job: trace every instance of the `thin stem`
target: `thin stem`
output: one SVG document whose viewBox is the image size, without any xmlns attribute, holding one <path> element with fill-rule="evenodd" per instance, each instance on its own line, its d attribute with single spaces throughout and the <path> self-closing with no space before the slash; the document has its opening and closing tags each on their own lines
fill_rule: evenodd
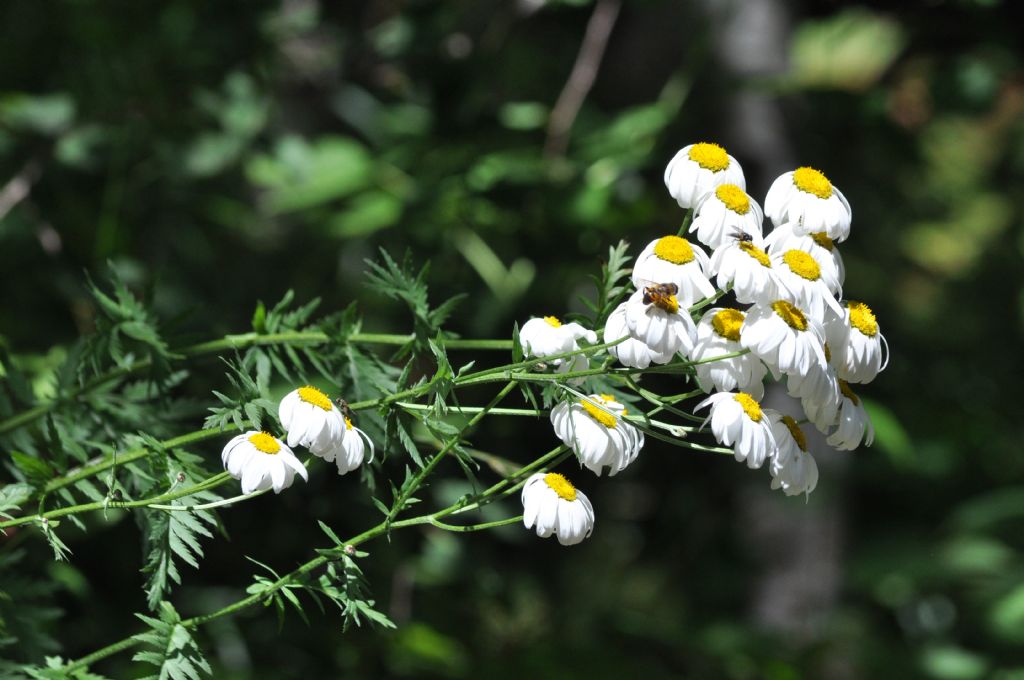
<svg viewBox="0 0 1024 680">
<path fill-rule="evenodd" d="M 491 415 L 522 416 L 539 416 L 546 415 L 546 411 L 538 409 L 504 408 L 492 408 L 487 412 Z M 417 404 L 405 402 L 397 402 L 395 405 L 410 411 L 434 411 L 434 406 L 425 404 Z M 486 407 L 470 406 L 447 406 L 449 411 L 462 414 L 473 414 L 482 412 Z"/>
<path fill-rule="evenodd" d="M 226 506 L 245 501 L 262 495 L 270 491 L 270 486 L 268 488 L 252 492 L 247 494 L 243 494 L 229 498 L 197 505 L 175 505 L 149 504 L 145 507 L 156 510 L 173 511 L 185 511 L 192 512 Z"/>
<path fill-rule="evenodd" d="M 696 302 L 696 303 L 687 309 L 692 314 L 715 302 L 731 290 L 731 285 L 721 289 L 717 290 L 715 294 Z"/>
<path fill-rule="evenodd" d="M 82 480 L 96 475 L 116 465 L 125 464 L 144 457 L 151 453 L 151 449 L 146 447 L 140 447 L 114 456 L 108 456 L 79 468 L 71 470 L 65 475 L 50 481 L 44 486 L 42 495 L 46 495 Z M 161 441 L 160 446 L 164 449 L 172 449 L 221 436 L 226 432 L 232 432 L 238 429 L 234 424 L 225 425 L 223 430 L 212 429 L 195 431 L 173 438 Z"/>
<path fill-rule="evenodd" d="M 399 528 L 428 524 L 444 530 L 459 532 L 477 531 L 522 521 L 522 516 L 485 523 L 461 526 L 442 523 L 440 519 L 462 509 L 469 509 L 459 501 L 450 506 L 439 511 L 412 518 L 390 522 L 386 520 L 367 530 L 345 541 L 336 549 L 326 554 L 321 554 L 281 577 L 267 588 L 210 613 L 183 620 L 180 625 L 193 629 L 216 619 L 233 614 L 265 600 L 268 596 L 297 581 L 307 574 L 335 559 L 334 553 L 356 547 L 365 542 Z M 66 665 L 62 670 L 67 674 L 83 669 L 103 659 L 135 646 L 139 641 L 131 636 L 102 648 Z M 550 458 L 551 452 L 513 474 L 519 474 Z M 496 485 L 491 489 L 496 489 L 501 485 Z M 481 496 L 480 501 L 486 500 Z"/>
<path fill-rule="evenodd" d="M 493 500 L 506 496 L 521 487 L 527 481 L 521 477 L 538 469 L 555 467 L 573 453 L 564 445 L 560 445 L 543 456 L 504 478 L 484 491 L 474 496 L 468 497 L 436 515 L 438 517 L 465 512 L 482 506 Z M 514 480 L 519 480 L 511 489 L 503 489 Z M 501 495 L 495 496 L 499 491 Z"/>
<path fill-rule="evenodd" d="M 238 350 L 256 346 L 291 345 L 317 345 L 327 343 L 331 338 L 321 331 L 292 331 L 272 334 L 251 333 L 231 335 L 215 340 L 203 342 L 172 350 L 170 355 L 180 361 L 230 350 Z M 142 359 L 126 366 L 112 369 L 90 380 L 83 385 L 49 401 L 37 405 L 0 422 L 0 435 L 35 421 L 62 403 L 72 401 L 111 381 L 146 370 L 153 364 L 149 359 Z M 449 339 L 441 341 L 445 347 L 451 349 L 493 350 L 508 351 L 512 349 L 512 341 L 504 339 Z M 366 333 L 349 335 L 348 342 L 364 344 L 402 345 L 412 340 L 414 335 L 376 334 Z"/>
<path fill-rule="evenodd" d="M 500 520 L 472 525 L 453 525 L 444 523 L 432 518 L 429 523 L 433 526 L 449 531 L 456 532 L 468 532 L 484 530 L 496 527 L 504 526 L 522 521 L 523 515 Z"/>
<path fill-rule="evenodd" d="M 694 209 L 692 208 L 687 209 L 680 227 L 676 235 L 683 238 L 686 233 L 688 228 L 692 222 L 694 215 Z"/>
<path fill-rule="evenodd" d="M 488 405 L 470 419 L 457 435 L 453 436 L 423 467 L 401 490 L 387 518 L 386 522 L 390 523 L 396 515 L 404 509 L 407 501 L 424 480 L 448 453 L 453 448 L 461 441 L 463 433 L 474 426 L 511 391 L 515 388 L 515 382 L 509 382 L 499 392 Z"/>
<path fill-rule="evenodd" d="M 541 357 L 531 358 L 518 362 L 485 369 L 462 376 L 461 380 L 456 379 L 456 384 L 472 384 L 476 379 L 496 374 L 507 374 L 517 368 L 529 368 L 538 364 L 547 363 L 561 359 L 565 359 L 592 354 L 617 345 L 627 340 L 630 336 L 626 335 L 614 341 L 586 347 L 562 353 Z"/>
<path fill-rule="evenodd" d="M 43 519 L 53 519 L 69 515 L 99 510 L 147 507 L 164 510 L 196 510 L 228 504 L 228 501 L 207 504 L 203 506 L 178 506 L 158 505 L 164 502 L 187 496 L 216 487 L 232 478 L 228 472 L 222 472 L 192 486 L 178 490 L 172 490 L 151 498 L 133 501 L 119 501 L 109 500 L 92 502 L 61 508 L 38 514 L 29 515 L 0 522 L 0 529 L 31 523 Z M 258 495 L 264 492 L 258 492 L 249 496 Z M 238 498 L 229 500 L 235 502 Z"/>
</svg>

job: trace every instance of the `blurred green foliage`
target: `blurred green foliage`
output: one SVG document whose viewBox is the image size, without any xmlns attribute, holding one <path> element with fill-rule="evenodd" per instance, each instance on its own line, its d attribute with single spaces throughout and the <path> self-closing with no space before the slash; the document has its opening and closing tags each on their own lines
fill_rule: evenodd
<svg viewBox="0 0 1024 680">
<path fill-rule="evenodd" d="M 788 62 L 780 73 L 752 74 L 731 67 L 721 27 L 744 3 L 718 14 L 704 4 L 648 0 L 623 6 L 593 87 L 575 118 L 565 154 L 546 148 L 548 117 L 572 69 L 593 2 L 361 2 L 165 0 L 159 3 L 9 0 L 0 6 L 0 354 L 41 377 L 25 389 L 46 396 L 48 374 L 75 339 L 97 326 L 86 271 L 100 279 L 110 267 L 133 290 L 146 296 L 175 337 L 201 339 L 247 329 L 256 300 L 276 301 L 290 288 L 335 310 L 357 299 L 369 331 L 408 332 L 401 306 L 364 285 L 365 260 L 380 247 L 433 262 L 430 283 L 440 298 L 468 292 L 452 328 L 470 337 L 509 337 L 514 320 L 570 309 L 611 242 L 627 237 L 635 248 L 677 226 L 681 214 L 660 183 L 664 164 L 679 147 L 698 140 L 720 140 L 743 165 L 756 198 L 789 163 L 819 166 L 844 191 L 854 208 L 853 235 L 842 247 L 847 266 L 847 295 L 873 305 L 892 350 L 891 368 L 864 392 L 879 435 L 876 447 L 851 454 L 821 453 L 828 470 L 810 503 L 778 498 L 758 501 L 798 528 L 820 516 L 832 518 L 827 537 L 840 546 L 832 594 L 792 616 L 797 626 L 770 625 L 757 613 L 768 573 L 782 565 L 814 582 L 819 550 L 782 556 L 751 541 L 751 498 L 767 496 L 767 482 L 721 460 L 683 457 L 650 444 L 635 468 L 613 481 L 586 479 L 600 519 L 593 540 L 567 551 L 516 529 L 457 538 L 429 530 L 372 546 L 364 568 L 397 631 L 345 633 L 331 613 L 282 627 L 261 612 L 221 621 L 199 635 L 219 678 L 352 677 L 927 677 L 942 680 L 1024 677 L 1024 422 L 1019 413 L 1024 294 L 1022 206 L 1024 102 L 1019 6 L 998 0 L 886 3 L 767 2 L 787 31 L 750 23 L 745 43 L 776 40 Z M 92 535 L 65 532 L 74 560 L 58 565 L 14 536 L 0 545 L 0 615 L 16 622 L 18 598 L 54 604 L 39 625 L 56 633 L 64 657 L 80 655 L 138 630 L 128 612 L 144 610 L 137 535 L 114 515 L 92 522 Z M 211 542 L 202 570 L 185 574 L 175 605 L 189 616 L 230 602 L 254 571 L 236 546 L 269 565 L 291 568 L 321 539 L 312 516 L 352 531 L 367 525 L 375 511 L 354 479 L 321 480 L 261 503 L 264 521 L 251 527 L 226 514 L 228 541 Z M 494 422 L 479 439 L 496 452 L 519 461 L 550 443 L 547 424 Z M 781 111 L 783 124 L 761 130 L 792 158 L 767 158 L 733 121 L 753 95 Z M 224 388 L 221 369 L 211 363 L 180 390 L 186 399 Z M 3 650 L 20 661 L 57 651 L 41 636 Z M 33 583 L 6 583 L 4 567 L 22 559 L 39 565 Z M 199 421 L 202 407 L 167 414 L 170 433 Z M 140 672 L 120 657 L 99 670 L 118 678 Z M 457 497 L 460 490 L 436 485 L 438 499 Z"/>
</svg>

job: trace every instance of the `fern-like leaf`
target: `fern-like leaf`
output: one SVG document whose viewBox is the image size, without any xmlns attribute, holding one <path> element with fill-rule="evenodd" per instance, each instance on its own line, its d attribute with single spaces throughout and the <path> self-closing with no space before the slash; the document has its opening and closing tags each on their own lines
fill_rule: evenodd
<svg viewBox="0 0 1024 680">
<path fill-rule="evenodd" d="M 200 680 L 205 675 L 212 675 L 212 670 L 187 628 L 183 625 L 180 616 L 169 602 L 164 601 L 159 604 L 159 619 L 142 614 L 136 614 L 150 629 L 131 638 L 147 646 L 133 656 L 133 660 L 147 663 L 157 667 L 158 673 L 147 676 L 142 680 Z"/>
<path fill-rule="evenodd" d="M 200 537 L 212 537 L 212 528 L 216 526 L 216 517 L 211 511 L 187 511 L 142 510 L 145 514 L 147 559 L 142 571 L 147 575 L 145 590 L 149 607 L 155 610 L 174 584 L 181 584 L 181 577 L 177 562 L 181 561 L 197 569 L 203 554 Z M 208 491 L 204 491 L 183 498 L 171 501 L 169 505 L 182 506 L 218 500 L 218 496 Z"/>
</svg>

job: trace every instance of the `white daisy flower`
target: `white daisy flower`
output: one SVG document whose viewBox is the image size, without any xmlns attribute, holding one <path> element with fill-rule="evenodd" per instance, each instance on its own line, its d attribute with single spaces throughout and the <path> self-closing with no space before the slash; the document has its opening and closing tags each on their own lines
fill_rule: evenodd
<svg viewBox="0 0 1024 680">
<path fill-rule="evenodd" d="M 803 494 L 809 495 L 815 488 L 818 480 L 818 471 L 816 462 L 807 449 L 806 436 L 792 417 L 779 414 L 771 414 L 772 430 L 778 448 L 778 452 L 770 467 L 772 478 L 771 489 L 782 489 L 787 496 Z"/>
<path fill-rule="evenodd" d="M 779 298 L 780 294 L 776 272 L 768 255 L 752 241 L 735 241 L 726 244 L 715 250 L 710 259 L 708 271 L 710 275 L 715 276 L 719 288 L 724 289 L 730 284 L 738 302 L 745 304 L 766 303 Z"/>
<path fill-rule="evenodd" d="M 540 358 L 574 351 L 579 349 L 577 340 L 583 338 L 593 345 L 597 342 L 596 334 L 577 323 L 564 324 L 555 316 L 546 316 L 542 318 L 533 318 L 526 322 L 520 330 L 519 335 L 520 344 L 525 355 Z M 556 360 L 552 363 L 560 364 L 563 360 Z"/>
<path fill-rule="evenodd" d="M 319 455 L 339 445 L 345 434 L 344 420 L 341 413 L 323 391 L 308 385 L 288 393 L 279 403 L 279 418 L 287 433 L 287 442 L 289 447 L 300 445 L 308 448 L 312 453 Z"/>
<path fill-rule="evenodd" d="M 824 331 L 821 323 L 805 314 L 802 310 L 785 300 L 778 300 L 770 305 L 755 305 L 748 310 L 740 334 L 740 343 L 767 364 L 774 377 L 779 378 L 780 373 L 788 374 L 795 373 L 805 374 L 813 367 L 824 369 L 827 362 L 824 352 Z"/>
<path fill-rule="evenodd" d="M 236 436 L 229 441 L 222 451 L 222 463 L 231 476 L 241 481 L 242 493 L 247 494 L 272 488 L 276 494 L 291 485 L 296 474 L 308 481 L 308 475 L 306 469 L 296 457 L 290 448 L 280 440 L 265 432 L 250 431 Z"/>
<path fill-rule="evenodd" d="M 642 342 L 650 348 L 654 363 L 667 363 L 679 352 L 688 352 L 692 349 L 696 330 L 694 323 L 688 312 L 680 307 L 675 295 L 658 292 L 651 288 L 636 291 L 626 302 L 625 315 L 627 327 L 631 336 Z"/>
<path fill-rule="evenodd" d="M 826 440 L 829 445 L 839 450 L 854 450 L 862 444 L 869 447 L 874 441 L 874 428 L 861 401 L 853 392 L 846 380 L 840 380 L 839 383 L 843 398 L 840 410 L 837 430 Z"/>
<path fill-rule="evenodd" d="M 830 345 L 826 343 L 824 347 L 827 364 L 823 367 L 813 366 L 805 373 L 792 373 L 787 376 L 787 390 L 789 395 L 800 399 L 807 417 L 820 432 L 825 433 L 835 424 L 841 402 L 841 394 L 836 370 L 831 361 Z"/>
<path fill-rule="evenodd" d="M 776 179 L 770 188 L 765 201 L 765 212 L 776 226 L 791 222 L 795 233 L 801 235 L 824 231 L 830 239 L 841 242 L 848 237 L 852 218 L 852 212 L 849 204 L 838 188 L 834 187 L 824 174 L 810 167 L 801 167 L 796 170 L 785 173 Z"/>
<path fill-rule="evenodd" d="M 656 356 L 653 350 L 641 341 L 632 335 L 628 328 L 626 320 L 626 312 L 627 302 L 622 302 L 612 313 L 607 320 L 603 335 L 603 343 L 610 343 L 627 336 L 627 339 L 614 346 L 609 347 L 607 351 L 621 363 L 626 366 L 637 368 L 648 368 Z"/>
<path fill-rule="evenodd" d="M 749 394 L 742 392 L 736 393 L 720 392 L 711 395 L 695 407 L 694 412 L 710 405 L 710 414 L 705 421 L 705 425 L 710 419 L 712 431 L 717 441 L 726 446 L 732 446 L 737 461 L 746 461 L 749 468 L 756 469 L 775 456 L 776 446 L 768 415 L 772 412 L 768 409 L 762 409 L 758 401 Z"/>
<path fill-rule="evenodd" d="M 591 535 L 595 522 L 593 507 L 585 494 L 574 487 L 563 475 L 556 473 L 534 473 L 526 482 L 521 493 L 521 500 L 524 508 L 523 521 L 527 530 L 536 526 L 536 534 L 544 539 L 554 533 L 561 545 L 576 545 Z"/>
<path fill-rule="evenodd" d="M 759 243 L 762 232 L 763 213 L 759 205 L 740 187 L 734 184 L 721 184 L 701 198 L 696 207 L 694 219 L 689 229 L 689 233 L 695 232 L 698 240 L 713 250 L 746 234 Z"/>
<path fill-rule="evenodd" d="M 823 278 L 835 286 L 829 290 L 835 295 L 841 296 L 841 289 L 845 279 L 845 266 L 840 252 L 834 241 L 824 232 L 817 232 L 809 234 L 798 235 L 794 232 L 792 223 L 787 223 L 776 228 L 764 238 L 764 243 L 770 255 L 778 255 L 790 250 L 801 250 L 811 254 L 824 270 L 830 270 L 823 274 Z"/>
<path fill-rule="evenodd" d="M 321 454 L 316 454 L 327 462 L 335 462 L 338 470 L 338 475 L 343 475 L 357 468 L 363 462 L 366 448 L 369 447 L 371 461 L 374 454 L 375 448 L 372 441 L 365 432 L 353 425 L 350 419 L 346 417 L 344 420 L 347 433 L 338 446 Z"/>
<path fill-rule="evenodd" d="M 664 182 L 671 196 L 676 199 L 681 208 L 693 208 L 702 196 L 719 185 L 729 183 L 745 189 L 746 185 L 742 169 L 736 160 L 717 144 L 703 142 L 686 146 L 678 152 L 669 163 L 664 174 Z"/>
<path fill-rule="evenodd" d="M 696 378 L 701 389 L 706 392 L 718 391 L 725 392 L 737 390 L 751 394 L 756 399 L 761 400 L 764 392 L 763 380 L 768 369 L 759 358 L 752 353 L 742 355 L 695 365 Z M 744 313 L 736 309 L 715 307 L 707 310 L 697 327 L 697 340 L 688 358 L 695 362 L 741 351 L 740 330 L 745 318 Z"/>
<path fill-rule="evenodd" d="M 815 256 L 802 250 L 791 249 L 772 257 L 776 277 L 779 284 L 779 295 L 791 301 L 819 321 L 824 321 L 826 305 L 836 314 L 842 316 L 842 308 L 831 291 L 840 287 L 838 283 L 838 273 L 829 266 L 823 268 Z"/>
<path fill-rule="evenodd" d="M 652 282 L 658 284 L 675 284 L 679 290 L 676 294 L 679 304 L 684 308 L 688 308 L 697 301 L 714 295 L 715 290 L 705 274 L 708 264 L 708 257 L 700 247 L 692 245 L 689 241 L 681 237 L 669 235 L 648 244 L 636 259 L 632 274 L 632 280 L 635 287 L 641 289 Z"/>
<path fill-rule="evenodd" d="M 581 464 L 600 476 L 604 468 L 608 468 L 609 476 L 613 476 L 624 469 L 635 460 L 645 441 L 643 433 L 622 418 L 627 412 L 623 405 L 617 402 L 613 396 L 595 394 L 575 402 L 562 402 L 552 409 L 550 418 L 556 434 L 566 445 L 571 447 L 580 459 Z"/>
<path fill-rule="evenodd" d="M 887 344 L 879 329 L 875 315 L 866 303 L 855 301 L 847 301 L 844 308 L 844 313 L 838 322 L 833 322 L 832 326 L 840 326 L 846 331 L 844 344 L 839 346 L 843 349 L 837 353 L 838 374 L 840 378 L 855 383 L 870 383 L 888 362 L 888 349 Z"/>
</svg>

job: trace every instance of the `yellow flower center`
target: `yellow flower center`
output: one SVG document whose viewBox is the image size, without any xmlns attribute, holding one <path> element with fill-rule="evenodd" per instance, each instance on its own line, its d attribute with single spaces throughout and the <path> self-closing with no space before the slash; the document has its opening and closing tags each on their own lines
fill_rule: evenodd
<svg viewBox="0 0 1024 680">
<path fill-rule="evenodd" d="M 694 161 L 702 168 L 714 172 L 719 172 L 729 167 L 729 158 L 724 148 L 717 144 L 701 142 L 693 145 L 690 149 L 688 153 L 690 160 Z"/>
<path fill-rule="evenodd" d="M 800 449 L 805 452 L 807 451 L 807 446 L 806 437 L 803 431 L 798 426 L 795 420 L 791 417 L 787 415 L 784 415 L 781 420 L 786 426 Z"/>
<path fill-rule="evenodd" d="M 878 326 L 876 318 L 869 306 L 864 303 L 856 301 L 848 301 L 847 305 L 849 309 L 851 326 L 857 329 L 866 336 L 871 337 L 875 336 L 878 332 Z"/>
<path fill-rule="evenodd" d="M 747 241 L 740 241 L 738 245 L 740 249 L 751 257 L 755 259 L 758 263 L 767 268 L 771 268 L 771 262 L 769 256 L 761 249 L 756 246 L 751 242 Z"/>
<path fill-rule="evenodd" d="M 591 417 L 596 421 L 610 429 L 615 428 L 617 424 L 617 418 L 612 414 L 591 402 L 581 399 L 580 403 L 582 407 L 587 413 Z M 602 395 L 598 398 L 603 401 L 615 400 L 614 398 L 607 395 Z"/>
<path fill-rule="evenodd" d="M 793 173 L 793 181 L 795 186 L 802 191 L 816 196 L 822 199 L 827 199 L 831 197 L 833 192 L 833 188 L 831 183 L 823 173 L 811 167 L 800 167 Z"/>
<path fill-rule="evenodd" d="M 553 316 L 545 316 L 544 321 L 549 325 L 554 328 L 558 328 L 562 326 L 561 321 L 557 317 Z"/>
<path fill-rule="evenodd" d="M 755 422 L 760 422 L 763 416 L 762 411 L 758 402 L 752 398 L 750 394 L 744 392 L 740 392 L 734 396 L 734 400 L 741 405 L 742 409 L 751 420 Z"/>
<path fill-rule="evenodd" d="M 805 331 L 808 325 L 806 317 L 801 310 L 789 302 L 784 300 L 779 300 L 771 304 L 771 306 L 775 313 L 788 325 L 792 328 L 799 331 Z"/>
<path fill-rule="evenodd" d="M 730 210 L 738 214 L 743 215 L 747 214 L 750 208 L 749 196 L 739 187 L 733 184 L 723 184 L 716 188 L 715 193 L 719 200 Z"/>
<path fill-rule="evenodd" d="M 277 439 L 268 433 L 264 431 L 252 434 L 248 437 L 248 441 L 258 450 L 263 453 L 271 455 L 277 454 L 280 450 L 281 446 Z"/>
<path fill-rule="evenodd" d="M 544 481 L 561 499 L 572 502 L 576 500 L 577 492 L 575 488 L 569 480 L 564 476 L 558 473 L 549 473 L 544 476 Z"/>
<path fill-rule="evenodd" d="M 849 399 L 856 405 L 859 405 L 859 398 L 854 394 L 846 380 L 839 379 L 839 386 L 842 394 Z"/>
<path fill-rule="evenodd" d="M 612 395 L 603 393 L 598 395 L 601 400 L 605 402 L 616 402 L 615 397 Z"/>
<path fill-rule="evenodd" d="M 666 236 L 658 240 L 654 249 L 654 254 L 660 259 L 679 265 L 688 263 L 694 259 L 694 252 L 692 247 L 688 241 L 684 238 L 672 235 L 673 236 Z"/>
<path fill-rule="evenodd" d="M 741 311 L 730 308 L 725 308 L 715 314 L 712 320 L 712 326 L 714 330 L 718 335 L 731 341 L 738 342 L 740 338 L 740 329 L 746 316 Z"/>
<path fill-rule="evenodd" d="M 788 250 L 783 256 L 783 260 L 794 273 L 807 280 L 814 281 L 820 279 L 820 267 L 813 257 L 804 251 L 796 250 Z"/>
<path fill-rule="evenodd" d="M 679 309 L 678 301 L 675 295 L 671 295 L 669 296 L 660 296 L 653 302 L 656 306 L 670 314 L 676 314 Z"/>
<path fill-rule="evenodd" d="M 347 430 L 351 430 L 353 429 L 353 425 L 351 420 L 347 417 L 344 419 Z"/>
<path fill-rule="evenodd" d="M 324 392 L 314 387 L 308 385 L 298 389 L 299 398 L 303 401 L 328 412 L 332 410 L 332 405 L 330 400 Z"/>
<path fill-rule="evenodd" d="M 833 250 L 834 244 L 833 240 L 827 236 L 828 235 L 824 232 L 811 233 L 811 238 L 820 246 L 831 252 Z"/>
</svg>

